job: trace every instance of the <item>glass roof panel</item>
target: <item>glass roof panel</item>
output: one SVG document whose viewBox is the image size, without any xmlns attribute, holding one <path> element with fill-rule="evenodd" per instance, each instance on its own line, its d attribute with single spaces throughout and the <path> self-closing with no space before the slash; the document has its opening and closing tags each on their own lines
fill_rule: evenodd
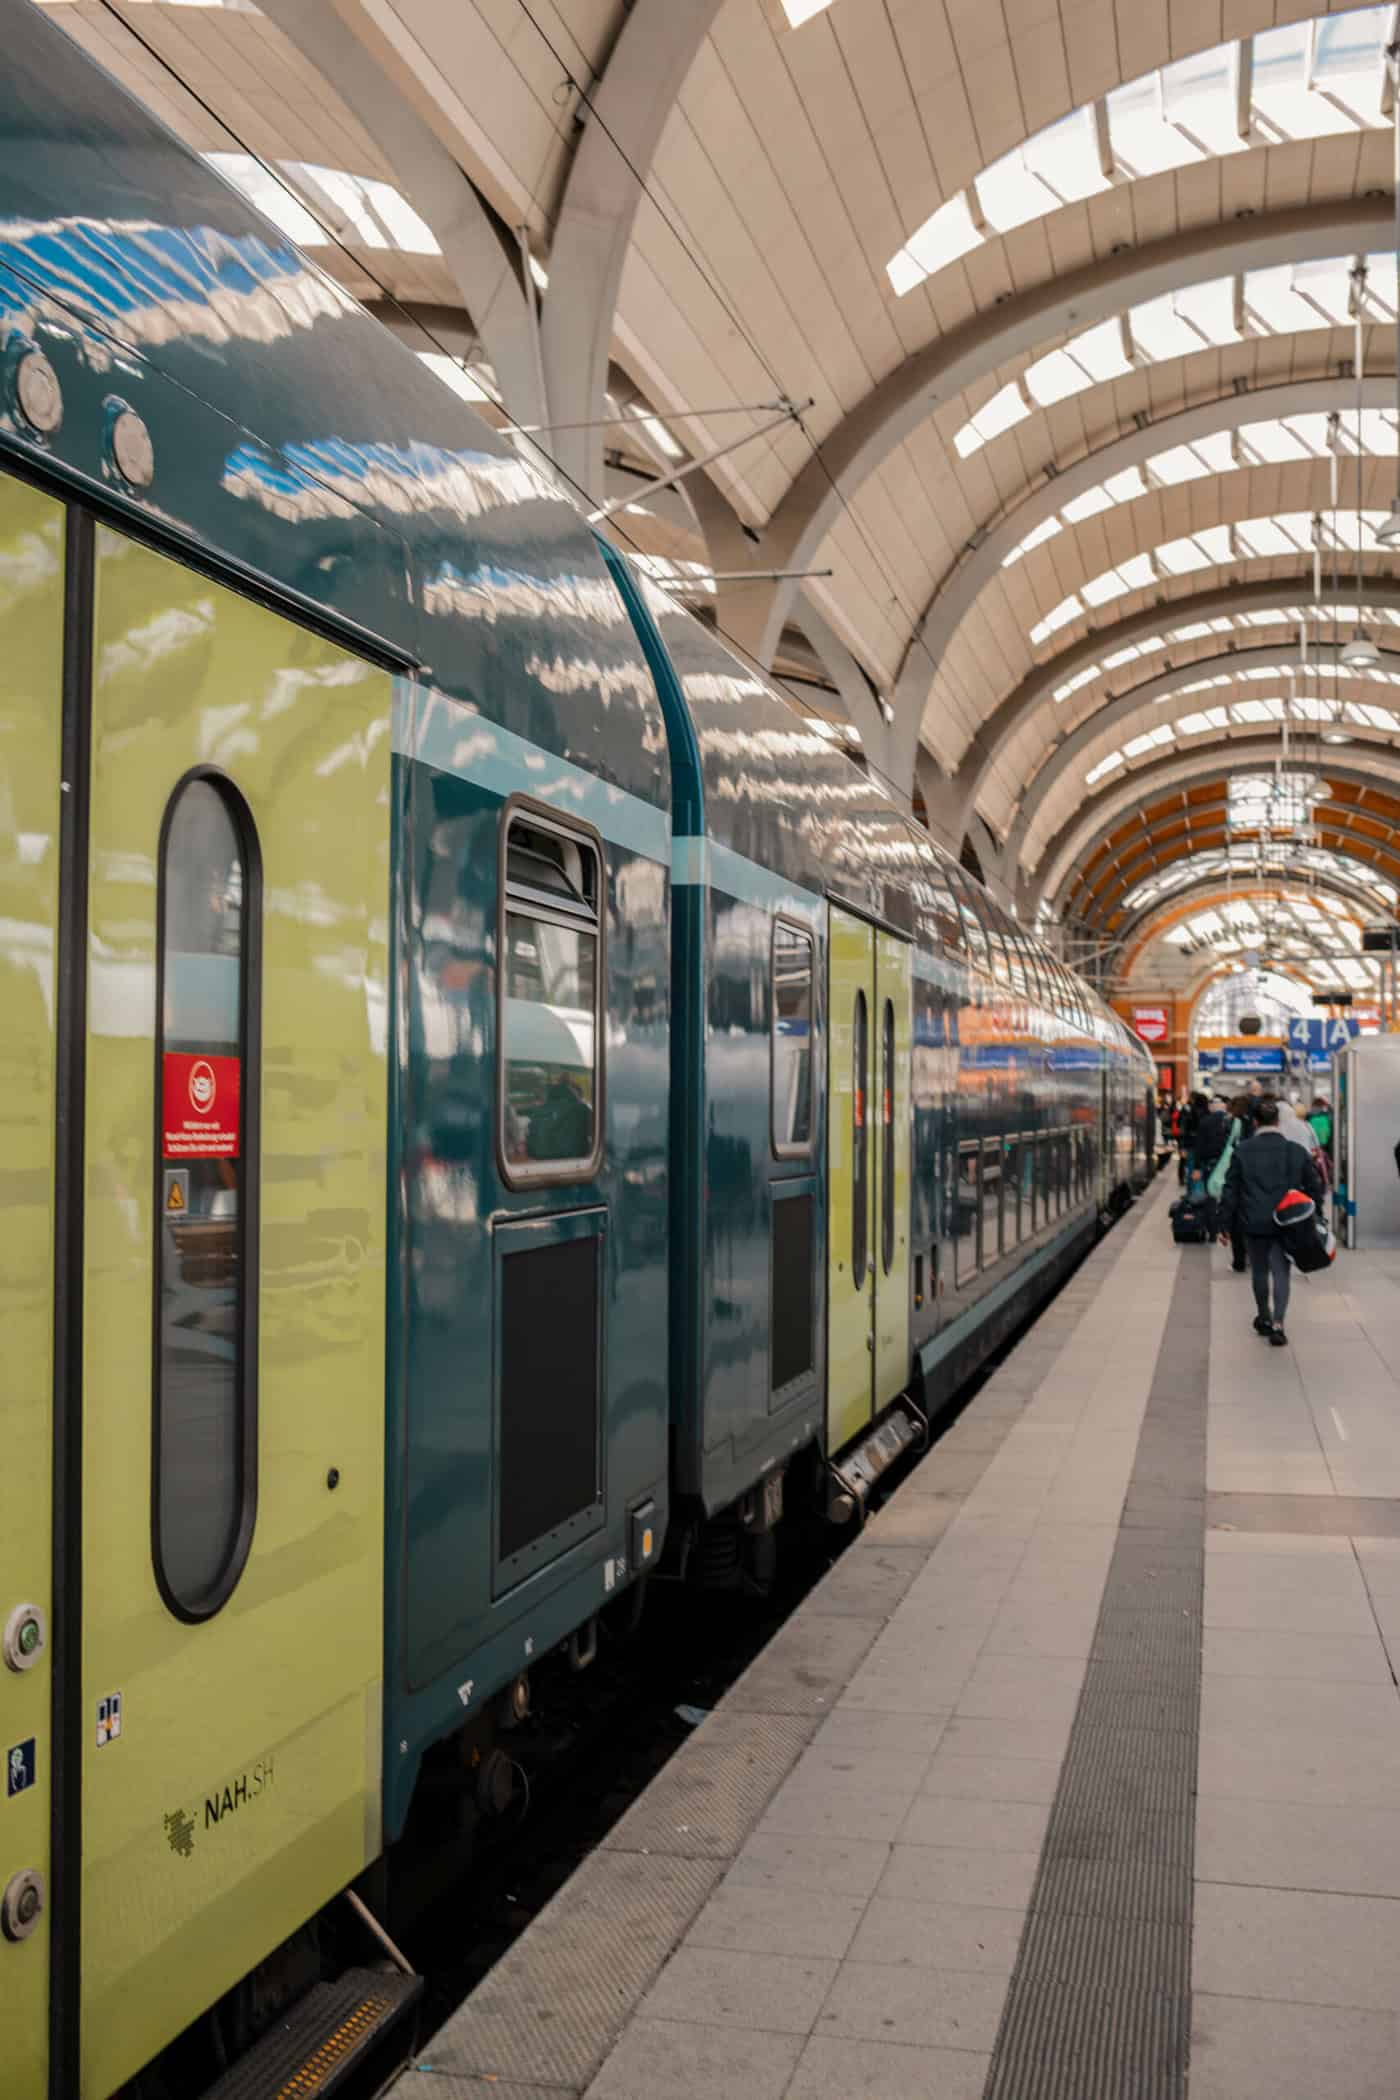
<svg viewBox="0 0 1400 2100">
<path fill-rule="evenodd" d="M 1027 417 L 1031 412 L 1015 382 L 1002 386 L 955 436 L 955 444 L 961 455 L 966 456 Z"/>
<path fill-rule="evenodd" d="M 1100 485 L 1065 503 L 1061 515 L 1066 523 L 1077 524 L 1113 506 L 1113 500 L 1104 486 Z"/>
<path fill-rule="evenodd" d="M 1111 179 L 1125 182 L 1287 140 L 1318 139 L 1386 125 L 1381 97 L 1390 8 L 1372 6 L 1301 21 L 1211 48 L 1115 87 L 1102 104 L 1111 175 L 1100 160 L 1098 104 L 1083 105 L 988 166 L 974 179 L 979 208 L 994 232 L 1005 232 L 1107 188 Z M 900 295 L 978 246 L 983 238 L 965 192 L 941 205 L 886 264 L 890 282 Z M 1233 339 L 1233 298 L 1216 291 L 1207 339 L 1218 342 Z M 1242 136 L 1239 94 L 1242 77 L 1250 84 L 1246 132 Z M 808 5 L 810 0 L 784 0 L 785 5 Z"/>
</svg>

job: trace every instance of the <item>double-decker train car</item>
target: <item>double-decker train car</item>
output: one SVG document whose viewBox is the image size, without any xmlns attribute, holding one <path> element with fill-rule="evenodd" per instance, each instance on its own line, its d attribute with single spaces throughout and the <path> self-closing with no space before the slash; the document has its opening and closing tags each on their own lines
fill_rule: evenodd
<svg viewBox="0 0 1400 2100">
<path fill-rule="evenodd" d="M 561 1646 L 586 1665 L 598 1618 L 648 1578 L 763 1581 L 779 1514 L 797 1498 L 839 1520 L 1148 1174 L 1152 1065 L 1112 1016 L 778 694 L 597 539 L 538 466 L 501 439 L 23 0 L 3 0 L 7 63 L 0 85 L 0 856 L 4 1165 L 0 1266 L 10 1363 L 0 1495 L 0 2055 L 11 2100 L 187 2092 L 317 1975 L 316 1918 L 393 1846 L 435 1744 L 484 1745 L 526 1702 L 532 1664 Z M 348 2049 L 381 2017 L 350 1995 L 331 2023 Z"/>
</svg>

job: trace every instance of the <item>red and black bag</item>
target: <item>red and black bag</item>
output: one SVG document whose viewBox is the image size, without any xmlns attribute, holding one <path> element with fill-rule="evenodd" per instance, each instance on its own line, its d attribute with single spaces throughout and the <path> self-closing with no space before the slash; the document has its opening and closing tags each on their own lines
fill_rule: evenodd
<svg viewBox="0 0 1400 2100">
<path fill-rule="evenodd" d="M 1296 1189 L 1289 1189 L 1274 1208 L 1273 1221 L 1289 1259 L 1301 1272 L 1309 1273 L 1327 1268 L 1335 1258 L 1335 1239 L 1318 1215 L 1316 1203 L 1306 1193 Z"/>
</svg>

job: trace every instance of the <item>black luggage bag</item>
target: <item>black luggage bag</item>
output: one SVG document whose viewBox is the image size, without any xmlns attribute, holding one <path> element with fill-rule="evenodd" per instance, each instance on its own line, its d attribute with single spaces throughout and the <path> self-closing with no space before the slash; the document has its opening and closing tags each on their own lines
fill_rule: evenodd
<svg viewBox="0 0 1400 2100">
<path fill-rule="evenodd" d="M 1184 1197 L 1173 1204 L 1170 1211 L 1173 1239 L 1178 1244 L 1202 1244 L 1210 1238 L 1210 1228 L 1207 1204 Z"/>
</svg>

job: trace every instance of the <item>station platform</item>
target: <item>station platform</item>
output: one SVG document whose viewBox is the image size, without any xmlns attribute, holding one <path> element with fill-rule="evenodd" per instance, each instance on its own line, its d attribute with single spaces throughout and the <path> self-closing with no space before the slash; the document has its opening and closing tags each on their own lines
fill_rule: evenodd
<svg viewBox="0 0 1400 2100">
<path fill-rule="evenodd" d="M 1400 1631 L 1400 1255 L 1342 1254 L 1328 1277 L 1296 1283 L 1286 1352 L 1253 1336 L 1250 1290 L 1220 1249 L 1172 1246 L 1165 1178 L 1098 1247 L 834 1569 L 402 2079 L 395 2100 L 714 2100 L 1393 2100 L 1400 2087 Z"/>
</svg>

